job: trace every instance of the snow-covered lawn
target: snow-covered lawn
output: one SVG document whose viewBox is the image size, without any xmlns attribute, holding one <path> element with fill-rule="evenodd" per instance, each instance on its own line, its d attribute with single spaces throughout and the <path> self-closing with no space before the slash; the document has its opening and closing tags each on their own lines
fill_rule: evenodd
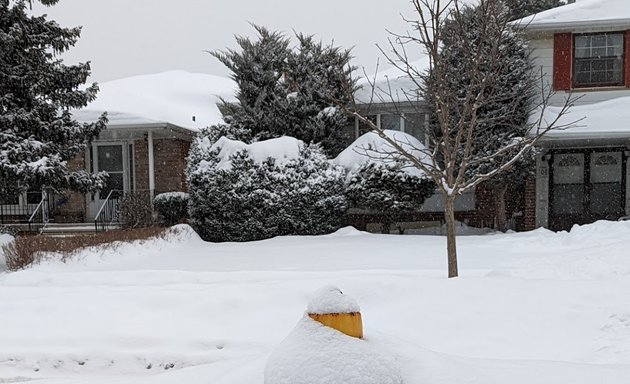
<svg viewBox="0 0 630 384">
<path fill-rule="evenodd" d="M 267 358 L 301 319 L 311 293 L 331 283 L 356 299 L 361 306 L 366 340 L 374 347 L 398 360 L 405 383 L 439 384 L 630 383 L 630 222 L 618 223 L 602 222 L 557 234 L 543 230 L 526 233 L 459 237 L 460 279 L 445 279 L 444 238 L 436 236 L 398 236 L 370 235 L 346 228 L 333 235 L 314 237 L 287 237 L 246 244 L 208 244 L 185 227 L 170 239 L 126 245 L 116 249 L 87 253 L 67 264 L 52 261 L 18 273 L 0 272 L 0 383 L 36 379 L 39 384 L 261 383 Z"/>
</svg>

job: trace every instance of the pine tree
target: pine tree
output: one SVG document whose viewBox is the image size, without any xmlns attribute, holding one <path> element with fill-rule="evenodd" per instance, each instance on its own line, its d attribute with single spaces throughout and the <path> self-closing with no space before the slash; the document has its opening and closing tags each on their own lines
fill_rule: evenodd
<svg viewBox="0 0 630 384">
<path fill-rule="evenodd" d="M 321 144 L 328 156 L 334 156 L 344 148 L 345 138 L 343 129 L 348 125 L 348 117 L 341 111 L 351 103 L 350 97 L 357 81 L 351 77 L 354 68 L 349 63 L 351 59 L 350 51 L 331 45 L 326 46 L 309 36 L 297 34 L 298 45 L 293 49 L 289 38 L 278 32 L 272 32 L 263 27 L 255 26 L 259 38 L 253 41 L 245 37 L 236 37 L 240 49 L 210 52 L 230 70 L 238 88 L 235 102 L 222 102 L 220 106 L 226 125 L 219 128 L 229 136 L 248 142 L 258 141 L 283 136 L 290 136 L 311 144 Z"/>
<path fill-rule="evenodd" d="M 515 20 L 553 8 L 566 4 L 561 0 L 504 0 L 505 5 L 508 7 L 510 20 Z"/>
<path fill-rule="evenodd" d="M 223 128 L 235 133 L 235 139 L 248 142 L 276 137 L 276 132 L 289 130 L 283 117 L 287 112 L 288 105 L 287 100 L 288 88 L 285 80 L 286 64 L 290 51 L 288 38 L 279 32 L 272 32 L 261 26 L 253 25 L 258 34 L 258 39 L 253 41 L 248 37 L 237 36 L 236 40 L 239 50 L 228 49 L 224 51 L 214 51 L 210 53 L 225 65 L 232 73 L 231 77 L 237 84 L 236 102 L 222 101 L 219 106 L 227 126 Z"/>
<path fill-rule="evenodd" d="M 534 80 L 532 62 L 524 36 L 516 31 L 509 30 L 502 35 L 501 45 L 493 60 L 486 63 L 485 70 L 494 72 L 492 84 L 485 84 L 488 93 L 493 95 L 477 112 L 476 130 L 472 162 L 467 171 L 468 175 L 483 174 L 488 172 L 496 166 L 495 162 L 482 160 L 513 142 L 526 136 L 530 127 L 528 120 L 535 89 L 532 85 Z M 443 31 L 443 47 L 440 53 L 443 60 L 449 64 L 447 67 L 450 74 L 447 78 L 448 86 L 454 94 L 460 93 L 463 98 L 473 80 L 467 76 L 480 76 L 470 67 L 478 65 L 473 60 L 479 52 L 488 51 L 483 57 L 493 56 L 490 52 L 492 44 L 486 40 L 486 35 L 495 33 L 483 30 L 479 22 L 481 9 L 465 5 L 457 22 L 447 23 Z M 530 153 L 517 161 L 506 171 L 485 182 L 484 187 L 492 189 L 496 203 L 495 220 L 499 229 L 506 230 L 505 194 L 509 186 L 521 188 L 533 171 L 534 154 Z M 453 105 L 450 115 L 452 125 L 466 113 L 464 105 Z M 433 80 L 428 76 L 427 99 L 432 100 L 431 84 Z M 510 11 L 501 4 L 496 2 L 497 14 Z M 503 156 L 508 157 L 513 156 L 517 148 L 512 151 L 507 151 Z M 434 112 L 432 122 L 437 126 L 437 116 Z M 461 40 L 462 33 L 467 37 Z M 438 132 L 437 128 L 432 132 Z"/>
<path fill-rule="evenodd" d="M 313 36 L 297 34 L 299 44 L 297 49 L 292 52 L 288 60 L 287 80 L 289 84 L 289 115 L 291 121 L 286 132 L 280 132 L 309 143 L 320 143 L 330 156 L 335 156 L 345 148 L 349 138 L 344 136 L 344 128 L 348 126 L 350 120 L 342 110 L 353 103 L 351 96 L 356 86 L 356 80 L 352 78 L 352 72 L 356 69 L 349 64 L 352 57 L 350 50 L 345 50 L 332 44 L 324 46 L 321 41 L 316 41 Z"/>
<path fill-rule="evenodd" d="M 400 163 L 394 164 L 383 164 L 367 162 L 351 174 L 346 189 L 346 194 L 350 202 L 354 207 L 366 209 L 379 214 L 382 218 L 382 233 L 390 233 L 392 224 L 401 213 L 418 211 L 426 199 L 434 193 L 435 185 L 431 180 L 405 171 Z"/>
<path fill-rule="evenodd" d="M 95 83 L 84 89 L 80 88 L 86 81 L 90 73 L 90 64 L 64 65 L 57 56 L 75 45 L 80 35 L 80 28 L 63 28 L 45 16 L 33 16 L 28 13 L 29 0 L 0 0 L 0 102 L 0 200 L 21 191 L 43 187 L 68 188 L 80 191 L 93 190 L 103 184 L 103 175 L 96 175 L 83 171 L 69 171 L 66 162 L 83 151 L 87 143 L 97 136 L 107 123 L 104 115 L 94 124 L 81 124 L 73 120 L 70 110 L 83 107 L 96 97 L 97 87 Z M 55 5 L 59 0 L 40 0 L 43 5 Z"/>
</svg>

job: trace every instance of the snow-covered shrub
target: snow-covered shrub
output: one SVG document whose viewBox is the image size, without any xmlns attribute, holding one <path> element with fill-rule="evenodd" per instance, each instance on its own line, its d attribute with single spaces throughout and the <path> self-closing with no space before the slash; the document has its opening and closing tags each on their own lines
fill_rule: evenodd
<svg viewBox="0 0 630 384">
<path fill-rule="evenodd" d="M 434 193 L 435 185 L 431 180 L 408 172 L 398 164 L 391 165 L 372 163 L 366 163 L 359 167 L 349 178 L 346 190 L 347 197 L 353 206 L 382 214 L 383 233 L 389 233 L 391 224 L 400 213 L 418 211 L 426 199 Z"/>
<path fill-rule="evenodd" d="M 189 204 L 189 222 L 204 239 L 212 241 L 247 241 L 263 239 L 280 235 L 313 235 L 331 232 L 338 228 L 347 206 L 344 194 L 344 183 L 345 173 L 343 169 L 330 163 L 318 145 L 306 145 L 299 140 L 289 137 L 284 137 L 248 144 L 223 137 L 213 144 L 209 139 L 205 129 L 193 143 L 188 163 L 187 176 L 190 197 Z"/>
<path fill-rule="evenodd" d="M 187 210 L 189 195 L 184 192 L 170 192 L 159 194 L 154 198 L 154 208 L 158 215 L 158 218 L 161 225 L 170 226 L 180 223 L 185 222 L 187 217 Z"/>
<path fill-rule="evenodd" d="M 360 137 L 334 159 L 335 163 L 340 165 L 347 169 L 349 174 L 346 187 L 346 194 L 352 207 L 363 209 L 371 213 L 377 213 L 381 217 L 383 233 L 389 233 L 391 225 L 401 213 L 417 211 L 428 197 L 434 193 L 435 184 L 405 158 L 401 156 L 396 156 L 393 148 L 376 133 L 368 132 Z M 428 161 L 424 152 L 425 148 L 423 144 L 411 135 L 398 131 L 384 130 L 385 134 L 400 143 L 407 152 L 423 162 Z"/>
</svg>

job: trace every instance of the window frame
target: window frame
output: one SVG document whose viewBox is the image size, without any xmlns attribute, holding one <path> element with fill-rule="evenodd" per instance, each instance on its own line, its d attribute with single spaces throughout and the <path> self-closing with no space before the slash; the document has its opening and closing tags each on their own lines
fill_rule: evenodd
<svg viewBox="0 0 630 384">
<path fill-rule="evenodd" d="M 626 33 L 623 31 L 612 31 L 608 32 L 581 33 L 572 35 L 572 55 L 571 62 L 572 68 L 571 84 L 574 89 L 602 88 L 609 87 L 624 87 L 626 80 L 626 60 L 628 59 L 626 56 L 626 44 L 628 44 L 626 37 Z M 621 74 L 619 82 L 611 82 L 593 83 L 581 84 L 577 82 L 577 71 L 578 59 L 576 55 L 576 51 L 577 47 L 576 40 L 581 37 L 590 36 L 607 36 L 610 35 L 618 35 L 622 38 L 621 53 Z"/>
</svg>

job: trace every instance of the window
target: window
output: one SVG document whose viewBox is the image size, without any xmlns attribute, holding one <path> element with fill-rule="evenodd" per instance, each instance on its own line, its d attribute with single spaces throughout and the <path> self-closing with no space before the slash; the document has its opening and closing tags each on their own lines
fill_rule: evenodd
<svg viewBox="0 0 630 384">
<path fill-rule="evenodd" d="M 601 34 L 575 35 L 574 40 L 574 55 L 573 86 L 578 87 L 617 86 L 624 85 L 624 35 L 620 33 L 612 33 L 610 34 Z"/>
<path fill-rule="evenodd" d="M 418 113 L 381 113 L 365 116 L 374 124 L 383 129 L 390 130 L 402 131 L 420 140 L 421 142 L 426 144 L 426 115 Z M 358 137 L 370 131 L 370 127 L 365 123 L 357 119 L 356 132 Z"/>
<path fill-rule="evenodd" d="M 553 190 L 553 213 L 562 215 L 579 214 L 583 213 L 584 185 L 584 154 L 559 154 L 554 157 Z"/>
<path fill-rule="evenodd" d="M 618 213 L 623 204 L 622 171 L 622 152 L 610 152 L 608 153 L 596 153 L 591 156 L 591 163 L 590 178 L 592 185 L 592 189 L 589 201 L 591 212 L 602 215 L 614 215 Z"/>
</svg>

